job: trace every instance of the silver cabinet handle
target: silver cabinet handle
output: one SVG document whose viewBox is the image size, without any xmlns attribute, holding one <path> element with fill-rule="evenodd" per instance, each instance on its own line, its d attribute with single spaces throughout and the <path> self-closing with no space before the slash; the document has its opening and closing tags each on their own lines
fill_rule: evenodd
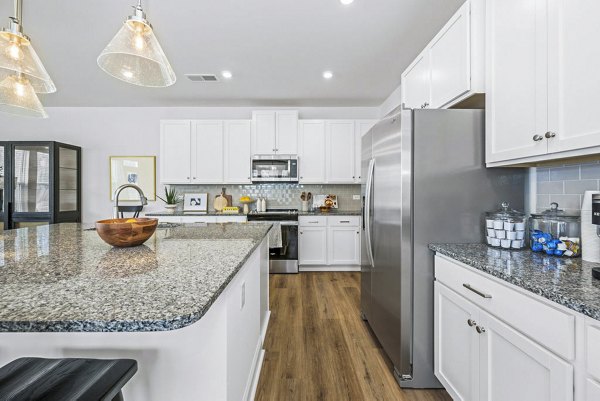
<svg viewBox="0 0 600 401">
<path fill-rule="evenodd" d="M 538 141 L 542 141 L 544 138 L 543 136 L 539 135 L 538 136 L 537 134 L 533 136 L 533 141 L 538 142 Z"/>
<path fill-rule="evenodd" d="M 472 287 L 470 284 L 464 283 L 463 286 L 464 287 L 480 296 L 484 298 L 491 299 L 492 297 L 491 295 L 484 293 L 483 292 Z"/>
<path fill-rule="evenodd" d="M 350 223 L 350 221 L 344 220 L 345 221 L 340 221 L 340 223 Z"/>
<path fill-rule="evenodd" d="M 317 224 L 320 222 L 316 221 L 310 221 L 307 223 L 312 224 Z"/>
<path fill-rule="evenodd" d="M 545 137 L 548 139 L 554 138 L 556 135 L 556 133 L 550 131 L 545 133 Z"/>
<path fill-rule="evenodd" d="M 471 327 L 475 326 L 477 324 L 476 321 L 472 320 L 473 319 L 468 319 L 467 322 L 467 324 Z"/>
<path fill-rule="evenodd" d="M 484 327 L 480 326 L 476 326 L 476 331 L 480 334 L 485 333 L 486 331 L 486 329 Z"/>
</svg>

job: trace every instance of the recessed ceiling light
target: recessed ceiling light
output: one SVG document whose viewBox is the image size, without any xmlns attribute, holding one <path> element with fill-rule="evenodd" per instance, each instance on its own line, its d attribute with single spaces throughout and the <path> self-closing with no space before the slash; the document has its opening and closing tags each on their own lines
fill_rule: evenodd
<svg viewBox="0 0 600 401">
<path fill-rule="evenodd" d="M 232 77 L 232 73 L 229 71 L 222 71 L 222 73 L 221 73 L 223 78 L 227 79 L 231 79 Z"/>
<path fill-rule="evenodd" d="M 352 3 L 353 3 L 354 0 L 340 0 L 340 2 L 344 5 L 348 5 Z"/>
<path fill-rule="evenodd" d="M 323 78 L 328 79 L 332 79 L 333 77 L 333 73 L 330 71 L 327 71 L 323 72 Z"/>
</svg>

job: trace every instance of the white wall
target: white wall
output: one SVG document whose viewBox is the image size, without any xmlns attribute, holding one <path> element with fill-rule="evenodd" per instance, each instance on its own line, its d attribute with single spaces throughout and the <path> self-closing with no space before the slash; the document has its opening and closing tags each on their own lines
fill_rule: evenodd
<svg viewBox="0 0 600 401">
<path fill-rule="evenodd" d="M 396 108 L 401 105 L 402 99 L 401 86 L 399 85 L 388 97 L 381 105 L 379 109 L 379 117 L 383 117 Z"/>
<path fill-rule="evenodd" d="M 48 140 L 68 143 L 82 147 L 82 192 L 83 222 L 90 222 L 111 216 L 111 210 L 109 175 L 109 156 L 120 155 L 131 156 L 136 155 L 159 155 L 159 120 L 164 119 L 251 119 L 251 111 L 259 108 L 237 107 L 200 107 L 196 108 L 47 108 L 50 119 L 42 120 L 15 117 L 0 113 L 0 141 L 23 140 Z M 377 118 L 379 114 L 378 107 L 362 108 L 354 107 L 344 108 L 326 107 L 314 108 L 302 107 L 293 109 L 298 110 L 302 119 L 336 118 L 365 119 Z M 149 205 L 149 209 L 160 208 L 161 201 L 156 205 Z M 157 192 L 162 194 L 162 187 L 157 184 Z M 160 183 L 158 164 L 157 158 L 157 179 Z"/>
</svg>

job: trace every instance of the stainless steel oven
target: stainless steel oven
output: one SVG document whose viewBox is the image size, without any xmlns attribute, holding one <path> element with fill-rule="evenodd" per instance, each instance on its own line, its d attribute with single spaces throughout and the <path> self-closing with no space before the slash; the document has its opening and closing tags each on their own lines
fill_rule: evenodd
<svg viewBox="0 0 600 401">
<path fill-rule="evenodd" d="M 298 273 L 298 213 L 297 209 L 270 209 L 265 212 L 253 212 L 248 215 L 248 221 L 266 221 L 279 222 L 281 229 L 281 247 L 275 246 L 269 248 L 270 262 L 270 273 Z"/>
<path fill-rule="evenodd" d="M 252 159 L 251 168 L 251 176 L 253 182 L 299 182 L 298 161 L 297 155 L 254 155 Z"/>
</svg>

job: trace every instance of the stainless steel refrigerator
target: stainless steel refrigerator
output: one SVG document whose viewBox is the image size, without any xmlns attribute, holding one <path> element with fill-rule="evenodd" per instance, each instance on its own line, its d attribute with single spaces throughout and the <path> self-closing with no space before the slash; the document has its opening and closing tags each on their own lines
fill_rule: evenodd
<svg viewBox="0 0 600 401">
<path fill-rule="evenodd" d="M 433 253 L 428 250 L 429 243 L 471 243 L 484 241 L 483 224 L 484 212 L 497 209 L 502 201 L 508 201 L 514 209 L 524 209 L 525 170 L 507 168 L 485 169 L 484 114 L 481 110 L 398 110 L 392 112 L 378 123 L 362 139 L 362 168 L 363 224 L 361 280 L 361 312 L 394 365 L 394 374 L 402 387 L 433 388 L 441 386 L 433 374 L 433 315 L 434 311 L 433 288 L 434 278 Z"/>
</svg>

